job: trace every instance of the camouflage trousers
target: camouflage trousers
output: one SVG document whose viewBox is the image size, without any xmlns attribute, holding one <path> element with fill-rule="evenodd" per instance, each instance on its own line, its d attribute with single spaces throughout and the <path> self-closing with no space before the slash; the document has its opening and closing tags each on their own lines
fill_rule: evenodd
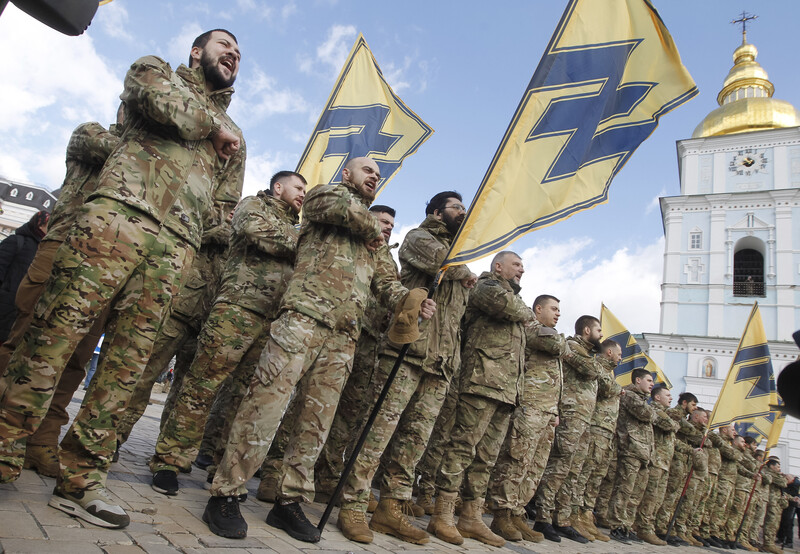
<svg viewBox="0 0 800 554">
<path fill-rule="evenodd" d="M 714 504 L 717 494 L 718 474 L 710 474 L 710 478 L 711 484 L 709 493 L 703 508 L 702 519 L 699 528 L 699 534 L 703 537 L 707 537 L 711 535 L 711 521 Z"/>
<path fill-rule="evenodd" d="M 635 519 L 638 508 L 646 491 L 649 471 L 647 461 L 627 455 L 623 451 L 618 453 L 614 490 L 609 505 L 607 521 L 612 529 L 623 528 L 631 530 Z"/>
<path fill-rule="evenodd" d="M 432 496 L 436 494 L 436 478 L 443 458 L 445 446 L 448 442 L 455 422 L 456 407 L 458 403 L 459 395 L 458 377 L 454 377 L 451 381 L 447 394 L 424 453 L 415 471 L 415 481 L 419 493 L 426 493 Z"/>
<path fill-rule="evenodd" d="M 389 374 L 378 369 L 378 340 L 363 332 L 357 342 L 352 371 L 342 392 L 341 398 L 326 441 L 316 465 L 316 481 L 320 490 L 330 492 L 334 490 L 342 474 L 345 465 L 374 405 L 372 398 L 376 400 Z"/>
<path fill-rule="evenodd" d="M 662 502 L 666 491 L 668 472 L 661 468 L 650 466 L 648 476 L 648 482 L 643 496 L 638 508 L 635 519 L 635 527 L 638 532 L 644 534 L 651 534 L 655 533 L 655 521 L 656 513 Z"/>
<path fill-rule="evenodd" d="M 751 544 L 757 544 L 760 542 L 759 535 L 763 524 L 765 520 L 768 501 L 768 492 L 765 490 L 759 491 L 760 486 L 757 486 L 752 498 L 751 503 L 746 512 L 742 536 L 746 538 Z"/>
<path fill-rule="evenodd" d="M 769 545 L 774 544 L 780 524 L 782 512 L 786 504 L 779 500 L 778 502 L 771 501 L 767 503 L 766 513 L 763 530 L 764 542 L 765 545 Z"/>
<path fill-rule="evenodd" d="M 591 431 L 591 426 L 587 425 L 577 445 L 567 477 L 563 481 L 555 497 L 555 509 L 553 519 L 561 525 L 569 525 L 568 522 L 573 514 L 573 509 L 577 510 L 577 498 L 583 496 L 586 482 L 584 476 L 587 469 L 585 465 L 592 442 Z"/>
<path fill-rule="evenodd" d="M 269 326 L 264 316 L 243 307 L 225 302 L 217 302 L 213 306 L 198 338 L 198 349 L 189 371 L 183 381 L 180 394 L 174 408 L 170 412 L 157 440 L 155 453 L 150 462 L 151 471 L 168 470 L 172 471 L 189 470 L 198 453 L 210 407 L 222 383 L 246 359 L 255 363 L 261 353 L 263 343 L 258 340 Z"/>
<path fill-rule="evenodd" d="M 23 439 L 37 429 L 49 406 L 57 383 L 70 358 L 97 318 L 111 305 L 111 311 L 99 365 L 75 420 L 61 443 L 59 489 L 70 492 L 104 486 L 108 468 L 116 446 L 116 426 L 124 414 L 135 384 L 145 367 L 160 325 L 167 315 L 184 264 L 191 263 L 194 249 L 168 229 L 134 208 L 110 199 L 96 198 L 85 205 L 68 238 L 57 251 L 50 280 L 36 306 L 31 324 L 7 368 L 8 385 L 0 402 L 0 474 L 17 473 L 22 463 Z"/>
<path fill-rule="evenodd" d="M 443 457 L 436 479 L 436 489 L 454 493 L 461 493 L 462 500 L 469 501 L 485 498 L 491 472 L 503 441 L 507 433 L 510 419 L 514 406 L 495 400 L 469 394 L 461 393 L 459 397 L 449 441 L 445 444 Z"/>
<path fill-rule="evenodd" d="M 673 456 L 667 480 L 667 487 L 663 502 L 656 515 L 656 532 L 664 534 L 673 516 L 678 499 L 685 485 L 686 478 L 689 470 L 689 458 L 684 454 L 676 452 Z"/>
<path fill-rule="evenodd" d="M 733 498 L 734 484 L 729 480 L 725 478 L 718 478 L 716 488 L 716 493 L 710 514 L 710 535 L 719 538 L 724 538 L 728 535 L 725 529 L 728 509 Z"/>
<path fill-rule="evenodd" d="M 693 472 L 686 491 L 684 500 L 677 511 L 675 517 L 675 533 L 679 535 L 689 535 L 693 531 L 691 520 L 697 510 L 703 494 L 706 488 L 707 475 L 700 475 L 696 472 Z"/>
<path fill-rule="evenodd" d="M 739 528 L 743 521 L 745 505 L 750 491 L 737 486 L 733 494 L 733 498 L 728 510 L 725 527 L 726 534 L 729 540 L 733 540 Z"/>
<path fill-rule="evenodd" d="M 175 354 L 175 363 L 172 369 L 173 371 L 172 381 L 162 411 L 160 423 L 160 430 L 163 430 L 165 424 L 169 416 L 173 410 L 181 393 L 183 381 L 190 369 L 198 348 L 197 336 L 189 336 L 185 342 L 180 346 Z"/>
<path fill-rule="evenodd" d="M 269 447 L 266 457 L 261 466 L 261 477 L 262 481 L 271 478 L 276 482 L 280 479 L 286 448 L 294 431 L 294 424 L 299 417 L 302 408 L 300 395 L 296 394 L 298 390 L 304 390 L 307 385 L 303 382 L 308 378 L 307 374 L 296 386 L 294 395 L 292 395 L 287 408 L 282 418 Z M 316 468 L 315 470 L 315 481 L 316 479 Z"/>
<path fill-rule="evenodd" d="M 617 463 L 617 445 L 616 436 L 612 440 L 608 472 L 603 479 L 599 488 L 598 495 L 595 501 L 595 514 L 600 518 L 607 520 L 610 500 L 613 492 Z"/>
<path fill-rule="evenodd" d="M 120 444 L 126 442 L 134 425 L 141 417 L 148 406 L 153 386 L 160 375 L 167 368 L 170 361 L 184 342 L 197 333 L 187 322 L 173 314 L 164 322 L 154 343 L 153 351 L 145 369 L 138 381 L 130 400 L 128 408 L 117 429 L 117 437 Z"/>
<path fill-rule="evenodd" d="M 81 341 L 70 358 L 59 380 L 46 414 L 36 431 L 27 438 L 26 444 L 57 448 L 61 427 L 69 422 L 69 416 L 66 409 L 85 375 L 85 369 L 102 334 L 107 316 L 107 311 L 95 322 L 87 335 Z M 45 288 L 46 283 L 52 271 L 55 255 L 61 241 L 45 240 L 40 243 L 35 256 L 20 284 L 15 301 L 17 317 L 5 342 L 0 345 L 0 375 L 4 374 L 9 360 L 14 350 L 22 340 L 33 317 L 34 308 Z M 7 384 L 5 380 L 0 379 L 0 397 L 2 397 Z"/>
<path fill-rule="evenodd" d="M 301 408 L 286 448 L 278 486 L 278 497 L 285 501 L 312 501 L 314 494 L 314 465 L 325 442 L 343 387 L 352 366 L 356 343 L 345 333 L 331 329 L 298 312 L 285 311 L 272 324 L 270 336 L 232 426 L 224 455 L 217 470 L 210 493 L 216 496 L 228 496 L 246 493 L 246 483 L 255 474 L 265 457 L 295 387 L 307 373 L 309 377 L 297 392 Z"/>
<path fill-rule="evenodd" d="M 524 507 L 533 497 L 544 473 L 555 434 L 557 416 L 551 412 L 539 410 L 524 394 L 521 403 L 514 412 L 490 480 L 488 495 L 490 508 L 494 510 L 503 509 L 510 509 L 514 515 L 524 515 Z"/>
<path fill-rule="evenodd" d="M 562 415 L 559 425 L 555 428 L 555 436 L 545 470 L 535 496 L 536 514 L 537 521 L 546 522 L 553 522 L 556 514 L 556 497 L 568 475 L 576 453 L 580 450 L 580 440 L 589 424 L 572 414 Z M 554 524 L 561 524 L 556 520 Z"/>
<path fill-rule="evenodd" d="M 703 485 L 698 494 L 698 499 L 695 507 L 688 521 L 688 529 L 694 534 L 701 534 L 701 529 L 709 506 L 713 499 L 717 478 L 717 474 L 708 473 Z"/>
<path fill-rule="evenodd" d="M 366 512 L 373 477 L 380 463 L 382 473 L 380 481 L 381 498 L 411 499 L 415 468 L 422 455 L 446 396 L 448 383 L 444 377 L 432 374 L 406 362 L 402 362 L 367 437 L 343 490 L 342 507 Z M 396 361 L 393 357 L 381 356 L 379 360 L 379 371 L 388 374 Z"/>
<path fill-rule="evenodd" d="M 614 432 L 600 427 L 591 426 L 589 447 L 582 470 L 576 476 L 576 484 L 572 501 L 572 512 L 576 513 L 587 510 L 593 512 L 603 479 L 608 473 L 611 460 L 611 455 Z"/>
</svg>

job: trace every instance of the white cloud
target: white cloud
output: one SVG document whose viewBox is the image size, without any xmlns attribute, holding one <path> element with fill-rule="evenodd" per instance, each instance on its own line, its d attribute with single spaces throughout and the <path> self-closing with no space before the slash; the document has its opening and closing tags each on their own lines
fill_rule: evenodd
<svg viewBox="0 0 800 554">
<path fill-rule="evenodd" d="M 660 208 L 660 198 L 667 194 L 666 188 L 663 186 L 659 193 L 652 199 L 645 208 L 644 214 L 647 215 Z"/>
<path fill-rule="evenodd" d="M 237 88 L 237 94 L 240 100 L 232 104 L 230 112 L 232 117 L 235 121 L 254 121 L 277 114 L 302 113 L 309 111 L 309 105 L 300 93 L 287 88 L 277 90 L 275 79 L 263 72 L 260 68 L 256 67 L 252 74 L 243 80 L 241 87 Z"/>
<path fill-rule="evenodd" d="M 128 13 L 124 6 L 121 2 L 114 2 L 100 7 L 93 21 L 95 25 L 99 25 L 104 32 L 111 37 L 124 40 L 130 42 L 134 40 L 132 35 L 127 31 L 128 23 Z"/>
<path fill-rule="evenodd" d="M 338 74 L 346 59 L 356 35 L 356 28 L 352 25 L 343 25 L 335 24 L 329 29 L 327 39 L 316 48 L 316 57 L 301 56 L 298 61 L 300 71 L 310 74 L 321 72 L 328 74 Z M 316 66 L 324 66 L 319 71 Z"/>
<path fill-rule="evenodd" d="M 268 188 L 270 178 L 279 171 L 287 169 L 294 170 L 294 164 L 288 165 L 294 157 L 287 152 L 266 152 L 254 155 L 252 152 L 248 152 L 246 161 L 245 172 L 245 176 L 243 188 L 243 197 L 256 194 L 260 190 Z"/>
<path fill-rule="evenodd" d="M 383 70 L 384 77 L 395 93 L 398 93 L 405 89 L 407 89 L 411 86 L 409 81 L 406 78 L 406 73 L 411 65 L 411 57 L 406 56 L 402 65 L 399 66 L 392 62 L 388 63 Z"/>
<path fill-rule="evenodd" d="M 281 10 L 281 16 L 283 20 L 287 19 L 298 11 L 297 5 L 295 1 L 291 0 L 291 1 L 284 5 Z"/>
<path fill-rule="evenodd" d="M 205 31 L 196 20 L 184 24 L 177 35 L 172 38 L 168 43 L 167 50 L 168 61 L 172 63 L 173 67 L 177 67 L 180 63 L 187 64 L 191 48 L 195 38 Z"/>
</svg>

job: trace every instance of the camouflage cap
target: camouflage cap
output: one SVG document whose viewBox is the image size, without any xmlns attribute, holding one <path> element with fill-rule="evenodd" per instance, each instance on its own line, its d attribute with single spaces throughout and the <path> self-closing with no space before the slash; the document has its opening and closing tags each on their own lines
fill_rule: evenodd
<svg viewBox="0 0 800 554">
<path fill-rule="evenodd" d="M 413 342 L 419 338 L 420 334 L 418 326 L 418 321 L 421 303 L 427 298 L 428 290 L 424 288 L 415 288 L 410 291 L 403 300 L 398 303 L 395 317 L 387 335 L 389 340 L 393 343 L 398 344 L 405 344 Z"/>
</svg>

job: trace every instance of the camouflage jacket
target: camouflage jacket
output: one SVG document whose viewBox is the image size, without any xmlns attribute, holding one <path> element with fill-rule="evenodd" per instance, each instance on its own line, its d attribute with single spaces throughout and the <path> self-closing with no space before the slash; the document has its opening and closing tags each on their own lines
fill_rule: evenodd
<svg viewBox="0 0 800 554">
<path fill-rule="evenodd" d="M 603 369 L 596 357 L 596 352 L 591 344 L 576 336 L 566 339 L 569 350 L 563 359 L 563 390 L 561 398 L 560 412 L 562 417 L 569 417 L 576 418 L 587 423 L 591 422 L 596 402 L 598 386 L 597 380 Z"/>
<path fill-rule="evenodd" d="M 621 397 L 618 422 L 616 432 L 619 456 L 624 455 L 646 461 L 651 460 L 654 443 L 653 423 L 656 419 L 655 410 L 647 403 L 648 395 L 631 384 L 625 387 L 625 395 Z"/>
<path fill-rule="evenodd" d="M 519 295 L 519 286 L 492 272 L 484 272 L 479 278 L 475 287 L 470 294 L 465 316 L 464 331 L 464 348 L 462 353 L 461 392 L 488 398 L 513 405 L 518 403 L 523 387 L 525 340 L 524 323 L 533 317 L 533 313 Z"/>
<path fill-rule="evenodd" d="M 257 195 L 244 198 L 235 209 L 232 223 L 233 233 L 216 302 L 224 302 L 237 305 L 264 316 L 269 320 L 274 320 L 288 281 L 292 275 L 299 231 L 295 227 L 299 219 L 289 205 L 261 190 Z"/>
<path fill-rule="evenodd" d="M 591 425 L 597 427 L 601 428 L 613 434 L 615 430 L 619 411 L 620 395 L 622 388 L 615 380 L 614 371 L 616 364 L 604 356 L 597 356 L 597 361 L 603 369 L 598 376 L 598 387 L 596 403 L 592 418 Z"/>
<path fill-rule="evenodd" d="M 562 358 L 568 350 L 565 337 L 552 328 L 543 326 L 534 318 L 525 323 L 526 338 L 525 361 L 525 379 L 526 385 L 523 393 L 526 399 L 525 404 L 535 406 L 542 411 L 558 416 L 561 401 L 563 381 L 563 371 Z"/>
<path fill-rule="evenodd" d="M 409 364 L 421 367 L 424 371 L 451 379 L 460 366 L 461 334 L 461 321 L 466 309 L 469 292 L 460 281 L 472 274 L 464 264 L 447 269 L 433 297 L 438 307 L 432 318 L 420 324 L 420 338 L 410 345 L 405 360 Z M 401 281 L 407 288 L 429 287 L 446 256 L 453 238 L 443 222 L 431 215 L 426 218 L 420 226 L 408 232 L 399 251 L 401 267 Z M 395 357 L 399 346 L 390 344 L 382 353 Z"/>
<path fill-rule="evenodd" d="M 704 438 L 706 434 L 706 427 L 698 422 L 689 424 L 696 430 L 691 436 L 685 436 L 685 438 L 690 445 L 696 449 L 692 455 L 692 465 L 694 473 L 698 478 L 706 478 L 708 475 L 708 464 L 709 456 L 708 452 L 709 448 L 714 448 Z"/>
<path fill-rule="evenodd" d="M 69 140 L 66 153 L 66 175 L 48 223 L 47 233 L 43 240 L 64 241 L 86 198 L 97 188 L 100 171 L 111 153 L 120 141 L 114 125 L 110 132 L 97 122 L 89 122 L 80 125 L 74 130 Z"/>
<path fill-rule="evenodd" d="M 196 330 L 200 329 L 207 318 L 219 286 L 221 267 L 224 262 L 225 250 L 224 246 L 215 242 L 204 242 L 196 253 L 190 267 L 185 270 L 185 277 L 178 293 L 173 299 L 171 316 L 183 321 Z"/>
<path fill-rule="evenodd" d="M 736 490 L 744 490 L 749 492 L 752 486 L 755 473 L 757 472 L 759 465 L 757 461 L 752 454 L 746 450 L 742 452 L 737 468 L 737 474 L 735 486 Z"/>
<path fill-rule="evenodd" d="M 300 229 L 294 272 L 289 282 L 281 304 L 281 310 L 293 310 L 311 317 L 327 327 L 347 333 L 354 341 L 359 337 L 364 311 L 371 292 L 381 304 L 394 308 L 409 291 L 398 281 L 396 269 L 390 257 L 380 251 L 371 253 L 365 243 L 382 235 L 378 221 L 368 210 L 368 202 L 347 182 L 340 185 L 317 185 L 306 195 L 303 206 L 303 222 Z"/>
<path fill-rule="evenodd" d="M 208 138 L 222 126 L 241 137 L 241 132 L 225 112 L 233 92 L 232 88 L 221 89 L 208 94 L 205 90 L 205 79 L 202 68 L 190 69 L 182 65 L 174 72 L 167 63 L 153 55 L 136 60 L 127 73 L 121 98 L 125 104 L 124 129 L 120 143 L 108 159 L 100 175 L 98 188 L 92 196 L 109 197 L 137 208 L 177 234 L 196 248 L 200 246 L 203 227 L 216 217 L 211 206 L 215 188 L 221 187 L 241 191 L 244 172 L 245 149 L 243 139 L 238 150 L 227 162 L 220 159 Z"/>
<path fill-rule="evenodd" d="M 672 419 L 669 414 L 667 409 L 656 401 L 650 404 L 655 413 L 655 417 L 653 429 L 654 437 L 654 451 L 650 461 L 653 466 L 665 471 L 669 471 L 675 448 L 675 435 L 680 426 L 678 422 Z"/>
<path fill-rule="evenodd" d="M 777 504 L 779 510 L 781 510 L 788 506 L 791 497 L 783 491 L 789 483 L 783 474 L 765 466 L 770 481 L 769 490 L 769 503 L 775 507 Z"/>
<path fill-rule="evenodd" d="M 714 445 L 719 451 L 721 458 L 721 463 L 718 475 L 718 479 L 731 483 L 735 483 L 738 470 L 738 462 L 742 454 L 739 450 L 733 447 L 731 439 L 713 431 L 709 436 L 712 440 Z"/>
<path fill-rule="evenodd" d="M 720 450 L 718 446 L 719 440 L 713 437 L 717 437 L 721 438 L 718 433 L 709 432 L 704 446 L 708 455 L 708 470 L 709 474 L 718 475 L 722 462 L 722 458 Z"/>
<path fill-rule="evenodd" d="M 754 493 L 762 502 L 766 502 L 769 496 L 770 486 L 773 480 L 773 476 L 776 472 L 773 471 L 764 464 L 759 463 L 760 467 L 759 472 L 761 476 L 761 481 L 756 486 Z"/>
<path fill-rule="evenodd" d="M 365 309 L 361 332 L 361 337 L 367 336 L 377 341 L 387 331 L 393 310 L 381 304 L 373 294 L 370 294 Z M 398 273 L 398 268 L 391 254 L 391 250 L 399 246 L 397 243 L 386 248 L 381 249 L 374 254 L 382 258 L 387 267 L 393 267 L 396 275 Z"/>
</svg>

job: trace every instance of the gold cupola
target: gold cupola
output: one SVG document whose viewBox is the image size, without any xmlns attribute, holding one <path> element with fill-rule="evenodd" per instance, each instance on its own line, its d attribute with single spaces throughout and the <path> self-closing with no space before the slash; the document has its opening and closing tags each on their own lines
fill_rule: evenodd
<svg viewBox="0 0 800 554">
<path fill-rule="evenodd" d="M 800 113 L 790 103 L 773 98 L 774 86 L 769 80 L 767 72 L 756 62 L 757 48 L 746 41 L 746 33 L 743 33 L 742 43 L 733 53 L 734 64 L 724 82 L 722 88 L 717 97 L 717 101 L 720 107 L 709 113 L 693 132 L 693 138 L 723 135 L 762 130 L 800 126 Z"/>
</svg>

